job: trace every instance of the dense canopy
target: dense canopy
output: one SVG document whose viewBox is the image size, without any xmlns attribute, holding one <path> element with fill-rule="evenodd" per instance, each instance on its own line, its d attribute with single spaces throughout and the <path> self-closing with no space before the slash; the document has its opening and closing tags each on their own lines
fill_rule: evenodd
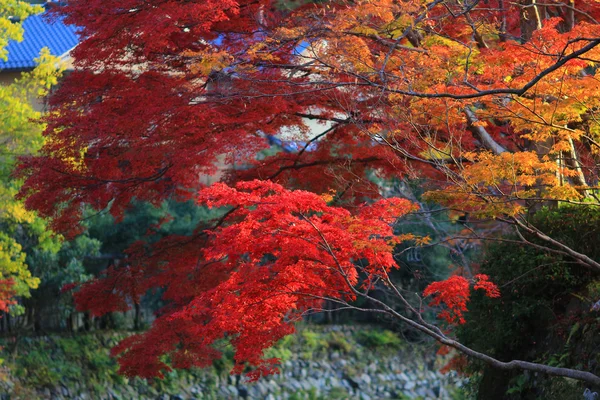
<svg viewBox="0 0 600 400">
<path fill-rule="evenodd" d="M 469 355 L 505 369 L 521 368 L 600 383 L 600 379 L 591 373 L 524 362 L 500 362 L 460 345 L 445 332 L 428 322 L 387 278 L 394 244 L 404 240 L 426 241 L 412 236 L 393 237 L 390 223 L 416 208 L 406 200 L 390 199 L 374 202 L 383 192 L 376 182 L 419 177 L 429 191 L 428 198 L 476 217 L 497 219 L 541 240 L 539 247 L 567 255 L 579 264 L 600 273 L 598 261 L 543 233 L 525 217 L 542 206 L 566 202 L 596 207 L 600 132 L 597 118 L 600 96 L 596 69 L 600 55 L 600 3 L 593 1 L 524 1 L 386 0 L 282 2 L 267 0 L 138 1 L 72 0 L 56 10 L 82 29 L 83 41 L 73 52 L 76 68 L 52 98 L 45 143 L 39 155 L 23 159 L 20 172 L 27 179 L 21 191 L 27 205 L 52 220 L 56 230 L 75 234 L 85 205 L 121 216 L 133 198 L 157 204 L 173 197 L 225 208 L 214 229 L 200 224 L 193 236 L 169 237 L 150 247 L 140 242 L 130 249 L 129 262 L 109 269 L 105 277 L 84 285 L 76 295 L 82 306 L 100 314 L 126 307 L 151 288 L 161 288 L 169 303 L 149 332 L 128 339 L 118 348 L 125 373 L 152 377 L 165 368 L 160 356 L 169 353 L 175 366 L 202 365 L 218 355 L 211 345 L 226 336 L 236 348 L 237 372 L 247 363 L 269 369 L 272 362 L 261 360 L 262 350 L 287 333 L 297 316 L 328 298 L 346 304 L 361 295 L 371 298 L 375 312 L 383 312 Z M 460 304 L 453 312 L 459 319 L 471 285 L 495 298 L 499 293 L 486 276 L 466 276 L 429 287 L 435 305 Z M 371 285 L 387 286 L 410 313 L 399 312 L 369 295 Z M 296 144 L 274 154 L 263 152 L 273 137 Z M 224 183 L 202 189 L 203 176 L 216 174 Z M 457 283 L 460 288 L 452 301 L 448 295 Z"/>
</svg>

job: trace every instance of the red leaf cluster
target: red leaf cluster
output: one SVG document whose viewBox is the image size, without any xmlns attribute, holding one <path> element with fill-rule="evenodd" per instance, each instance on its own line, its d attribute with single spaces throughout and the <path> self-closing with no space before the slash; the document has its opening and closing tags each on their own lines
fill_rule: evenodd
<svg viewBox="0 0 600 400">
<path fill-rule="evenodd" d="M 457 323 L 462 324 L 466 322 L 464 314 L 467 310 L 467 306 L 470 296 L 470 290 L 471 282 L 464 277 L 455 275 L 443 281 L 434 282 L 427 286 L 422 294 L 425 296 L 434 296 L 430 303 L 431 306 L 445 306 L 446 309 L 442 310 L 437 316 L 444 320 L 451 325 Z M 501 295 L 496 285 L 490 281 L 488 276 L 483 274 L 478 274 L 474 276 L 474 289 L 484 291 L 486 296 L 492 298 L 496 298 Z"/>
<path fill-rule="evenodd" d="M 15 282 L 11 279 L 7 279 L 3 280 L 0 280 L 0 311 L 7 312 L 11 305 L 17 304 L 17 302 L 14 298 L 15 294 L 14 284 Z"/>
<path fill-rule="evenodd" d="M 397 239 L 393 234 L 391 222 L 416 208 L 409 201 L 395 198 L 361 206 L 353 214 L 344 208 L 328 206 L 327 197 L 304 191 L 291 191 L 278 184 L 267 181 L 239 182 L 233 187 L 218 183 L 199 192 L 198 201 L 211 207 L 231 207 L 221 228 L 205 232 L 208 238 L 201 249 L 192 237 L 159 243 L 151 257 L 140 257 L 143 250 L 137 247 L 137 261 L 126 267 L 108 269 L 106 277 L 85 284 L 75 296 L 79 307 L 89 309 L 96 315 L 127 308 L 129 303 L 150 288 L 164 287 L 164 297 L 171 302 L 149 331 L 126 339 L 113 351 L 120 356 L 121 370 L 128 375 L 151 377 L 168 368 L 161 356 L 168 354 L 174 367 L 205 366 L 221 355 L 217 345 L 226 338 L 235 350 L 235 373 L 242 373 L 248 364 L 256 368 L 250 377 L 272 372 L 277 360 L 263 360 L 263 350 L 294 330 L 293 323 L 301 318 L 304 311 L 320 308 L 324 300 L 353 301 L 358 287 L 386 274 L 396 266 L 391 253 Z M 186 249 L 186 239 L 200 257 L 189 258 L 192 248 Z M 168 247 L 176 244 L 173 252 Z"/>
</svg>

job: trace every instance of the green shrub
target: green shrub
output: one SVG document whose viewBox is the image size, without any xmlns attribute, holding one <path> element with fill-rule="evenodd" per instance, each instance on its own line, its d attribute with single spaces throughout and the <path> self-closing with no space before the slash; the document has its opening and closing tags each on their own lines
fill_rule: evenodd
<svg viewBox="0 0 600 400">
<path fill-rule="evenodd" d="M 266 358 L 276 358 L 283 362 L 287 361 L 292 359 L 293 355 L 292 351 L 288 348 L 281 346 L 276 346 L 265 350 L 264 354 Z"/>
<path fill-rule="evenodd" d="M 373 348 L 392 348 L 397 349 L 402 347 L 402 340 L 393 332 L 389 330 L 366 330 L 358 332 L 357 337 L 358 342 L 368 347 Z"/>
<path fill-rule="evenodd" d="M 305 350 L 313 352 L 317 352 L 327 350 L 329 343 L 322 333 L 318 333 L 307 329 L 304 329 L 301 334 L 303 341 L 302 345 Z"/>
<path fill-rule="evenodd" d="M 344 334 L 340 332 L 330 332 L 327 336 L 327 341 L 329 349 L 340 351 L 345 353 L 349 353 L 353 350 L 353 346 Z"/>
</svg>

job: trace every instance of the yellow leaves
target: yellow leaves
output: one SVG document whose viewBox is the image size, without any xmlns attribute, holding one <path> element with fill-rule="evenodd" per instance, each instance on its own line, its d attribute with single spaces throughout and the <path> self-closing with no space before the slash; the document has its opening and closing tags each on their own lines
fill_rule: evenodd
<svg viewBox="0 0 600 400">
<path fill-rule="evenodd" d="M 35 214 L 28 210 L 26 210 L 22 202 L 14 200 L 12 196 L 10 198 L 6 198 L 0 192 L 0 199 L 2 200 L 3 204 L 0 210 L 0 217 L 4 219 L 8 219 L 18 224 L 29 224 L 34 222 L 35 218 Z M 0 187 L 0 191 L 5 188 Z"/>
<path fill-rule="evenodd" d="M 75 141 L 71 139 L 60 139 L 47 137 L 47 143 L 52 144 L 56 150 L 52 152 L 52 156 L 63 161 L 67 165 L 71 167 L 73 171 L 84 172 L 86 168 L 85 161 L 85 155 L 88 149 L 86 148 L 75 149 L 77 148 Z"/>
<path fill-rule="evenodd" d="M 32 72 L 22 74 L 21 81 L 26 82 L 30 89 L 33 89 L 38 97 L 42 97 L 47 95 L 49 90 L 58 83 L 58 80 L 62 75 L 66 68 L 66 64 L 58 57 L 51 54 L 49 48 L 45 47 L 40 51 L 39 57 L 35 59 L 37 66 Z"/>
<path fill-rule="evenodd" d="M 333 189 L 330 189 L 328 193 L 325 193 L 321 194 L 321 198 L 326 202 L 324 203 L 329 203 L 333 201 L 335 197 L 336 193 L 337 192 Z"/>
<path fill-rule="evenodd" d="M 502 215 L 514 216 L 524 211 L 524 207 L 516 201 L 504 198 L 499 198 L 493 195 L 487 194 L 474 193 L 475 190 L 466 186 L 460 186 L 441 190 L 430 191 L 424 194 L 423 198 L 428 201 L 438 202 L 460 210 L 468 211 L 472 217 L 481 218 L 492 218 Z"/>
<path fill-rule="evenodd" d="M 476 216 L 494 217 L 500 215 L 515 215 L 523 211 L 522 200 L 540 197 L 543 191 L 545 198 L 570 199 L 577 197 L 578 193 L 573 189 L 566 186 L 558 186 L 557 174 L 558 168 L 556 162 L 541 160 L 535 152 L 502 153 L 498 155 L 485 152 L 476 155 L 468 154 L 473 162 L 463 168 L 461 176 L 464 181 L 448 189 L 428 193 L 426 198 L 448 204 L 458 205 L 462 210 L 468 210 Z M 542 191 L 542 187 L 548 187 Z"/>
<path fill-rule="evenodd" d="M 435 147 L 431 147 L 424 151 L 419 153 L 419 156 L 425 159 L 430 160 L 451 160 L 452 156 L 449 148 L 447 146 L 443 149 Z"/>
<path fill-rule="evenodd" d="M 25 228 L 39 237 L 39 248 L 43 248 L 54 241 L 44 222 L 32 212 L 26 210 L 22 202 L 14 198 L 22 182 L 11 177 L 16 157 L 35 153 L 43 144 L 42 132 L 45 127 L 38 121 L 41 115 L 35 108 L 33 104 L 39 97 L 47 95 L 52 86 L 56 85 L 65 67 L 59 58 L 51 55 L 48 49 L 44 47 L 36 60 L 37 66 L 31 71 L 23 74 L 12 83 L 0 87 L 0 110 L 3 117 L 0 121 L 0 141 L 4 149 L 0 162 L 0 219 L 3 229 L 0 233 L 0 281 L 11 280 L 13 284 L 12 288 L 16 296 L 28 297 L 30 289 L 38 288 L 39 279 L 32 276 L 26 263 L 26 254 L 19 243 L 11 236 L 19 229 Z M 20 24 L 11 22 L 5 17 L 9 15 L 24 19 L 29 15 L 43 11 L 41 7 L 33 7 L 27 3 L 13 0 L 0 0 L 0 50 L 11 39 L 20 39 L 22 32 Z M 6 58 L 6 50 L 0 51 L 0 58 Z"/>
<path fill-rule="evenodd" d="M 189 63 L 188 67 L 191 73 L 196 74 L 200 74 L 205 76 L 209 75 L 212 71 L 216 71 L 221 70 L 231 64 L 234 57 L 224 50 L 213 51 L 209 51 L 197 52 L 187 51 L 182 54 L 185 56 L 197 61 Z M 256 52 L 258 49 L 251 49 L 250 53 Z"/>
<path fill-rule="evenodd" d="M 4 233 L 0 231 L 0 280 L 12 279 L 15 283 L 14 288 L 17 296 L 29 297 L 29 290 L 37 288 L 40 281 L 38 278 L 32 276 L 25 263 L 26 256 L 21 247 L 15 240 Z"/>
<path fill-rule="evenodd" d="M 416 236 L 412 239 L 414 240 L 416 245 L 418 246 L 422 246 L 427 245 L 431 242 L 431 238 L 428 236 L 418 237 Z"/>
<path fill-rule="evenodd" d="M 567 184 L 567 185 L 549 187 L 544 193 L 543 197 L 549 199 L 575 200 L 579 200 L 583 199 L 583 195 L 579 192 L 572 186 Z"/>
<path fill-rule="evenodd" d="M 382 27 L 382 31 L 387 36 L 393 39 L 397 39 L 399 37 L 405 32 L 407 28 L 412 27 L 414 23 L 414 18 L 410 14 L 404 13 L 390 23 Z"/>
<path fill-rule="evenodd" d="M 353 28 L 351 32 L 359 34 L 366 36 L 375 36 L 379 34 L 379 32 L 375 29 L 371 27 L 364 25 L 360 25 L 358 26 Z"/>
<path fill-rule="evenodd" d="M 273 37 L 278 40 L 296 40 L 304 36 L 307 30 L 303 27 L 296 27 L 292 28 L 284 27 L 278 27 L 274 32 Z"/>
<path fill-rule="evenodd" d="M 430 239 L 427 237 L 422 237 L 416 236 L 413 234 L 407 233 L 405 234 L 401 234 L 395 235 L 387 240 L 387 243 L 392 246 L 404 243 L 409 241 L 413 241 L 416 245 L 420 246 L 428 243 Z"/>
<path fill-rule="evenodd" d="M 570 143 L 566 140 L 561 140 L 556 142 L 555 142 L 551 149 L 550 153 L 554 153 L 555 154 L 563 152 L 569 152 L 571 148 Z"/>
<path fill-rule="evenodd" d="M 43 49 L 37 61 L 38 65 L 33 71 L 23 74 L 11 84 L 0 87 L 0 105 L 3 117 L 0 121 L 0 141 L 11 154 L 20 155 L 30 154 L 38 150 L 43 143 L 42 135 L 43 125 L 35 122 L 41 115 L 31 104 L 36 98 L 47 94 L 51 86 L 55 84 L 62 72 L 62 68 L 59 64 L 59 59 L 51 55 L 47 49 Z M 6 165 L 1 166 L 0 169 L 13 166 L 15 156 L 3 160 Z"/>
</svg>

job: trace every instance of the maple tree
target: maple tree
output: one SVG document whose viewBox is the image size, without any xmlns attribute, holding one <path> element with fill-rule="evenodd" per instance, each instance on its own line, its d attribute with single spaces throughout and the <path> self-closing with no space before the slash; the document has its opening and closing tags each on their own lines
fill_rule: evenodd
<svg viewBox="0 0 600 400">
<path fill-rule="evenodd" d="M 286 7 L 271 0 L 148 1 L 70 1 L 58 11 L 82 28 L 83 41 L 73 52 L 77 68 L 52 98 L 45 144 L 40 155 L 22 160 L 21 172 L 27 179 L 21 191 L 28 206 L 51 218 L 55 229 L 76 235 L 83 204 L 110 211 L 119 218 L 133 198 L 158 204 L 168 198 L 190 199 L 201 186 L 199 176 L 214 173 L 223 156 L 231 167 L 223 178 L 233 186 L 219 185 L 201 190 L 198 201 L 229 208 L 210 232 L 203 224 L 192 236 L 169 237 L 150 247 L 141 241 L 130 248 L 129 265 L 109 268 L 104 278 L 84 285 L 76 295 L 80 305 L 99 314 L 125 308 L 151 288 L 162 287 L 170 303 L 149 332 L 130 338 L 116 349 L 125 373 L 151 377 L 167 367 L 160 356 L 170 353 L 174 367 L 204 365 L 219 354 L 210 344 L 225 336 L 235 345 L 238 372 L 246 361 L 270 371 L 271 362 L 260 358 L 263 349 L 291 330 L 291 322 L 306 309 L 319 306 L 318 299 L 332 299 L 350 307 L 349 301 L 360 294 L 376 304 L 369 312 L 383 312 L 453 348 L 501 369 L 517 368 L 575 378 L 598 386 L 600 379 L 592 373 L 516 360 L 504 363 L 455 342 L 449 333 L 428 322 L 385 275 L 392 266 L 390 218 L 403 216 L 412 206 L 397 199 L 361 205 L 380 196 L 380 189 L 370 177 L 424 177 L 430 181 L 428 198 L 475 217 L 494 219 L 540 240 L 536 247 L 567 256 L 598 273 L 600 262 L 541 231 L 526 217 L 542 205 L 566 202 L 586 207 L 599 206 L 596 191 L 599 150 L 597 62 L 600 49 L 600 2 L 530 1 L 375 0 L 310 2 Z M 492 298 L 498 294 L 484 276 L 457 277 L 430 286 L 425 292 L 450 308 L 444 316 L 460 322 L 471 279 Z M 410 313 L 401 313 L 367 294 L 369 284 L 387 285 Z M 296 140 L 299 146 L 270 156 L 256 157 L 273 136 Z M 334 192 L 326 200 L 316 194 Z"/>
</svg>

